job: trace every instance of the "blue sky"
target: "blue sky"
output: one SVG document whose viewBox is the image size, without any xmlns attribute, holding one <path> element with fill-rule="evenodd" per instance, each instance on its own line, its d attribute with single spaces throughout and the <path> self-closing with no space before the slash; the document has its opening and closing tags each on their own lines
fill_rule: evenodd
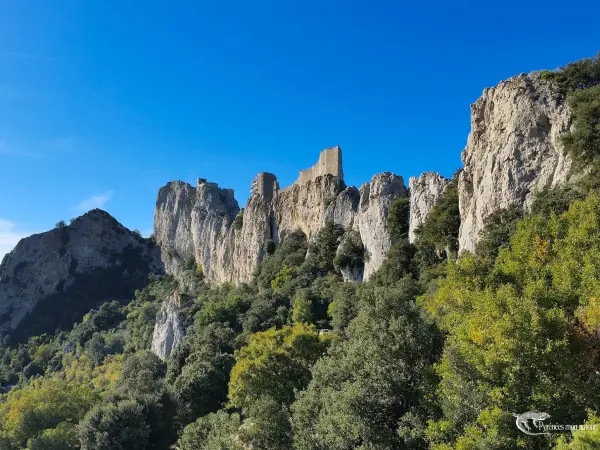
<svg viewBox="0 0 600 450">
<path fill-rule="evenodd" d="M 380 171 L 393 171 L 407 178 L 432 169 L 449 177 L 458 167 L 470 126 L 470 106 L 485 88 L 518 73 L 560 66 L 566 62 L 593 55 L 600 49 L 600 6 L 597 2 L 509 1 L 500 2 L 420 1 L 246 1 L 210 2 L 4 0 L 0 4 L 0 257 L 22 236 L 51 228 L 57 221 L 70 219 L 93 207 L 103 207 L 125 225 L 146 233 L 151 230 L 156 191 L 175 178 L 191 182 L 200 176 L 235 190 L 238 201 L 245 204 L 253 176 L 260 171 L 274 172 L 284 187 L 294 181 L 299 170 L 314 164 L 321 149 L 338 144 L 343 148 L 346 183 L 359 185 Z"/>
</svg>

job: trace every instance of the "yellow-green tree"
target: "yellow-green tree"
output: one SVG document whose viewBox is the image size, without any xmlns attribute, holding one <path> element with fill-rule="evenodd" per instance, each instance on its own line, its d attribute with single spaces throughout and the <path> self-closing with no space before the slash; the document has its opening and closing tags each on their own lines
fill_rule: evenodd
<svg viewBox="0 0 600 450">
<path fill-rule="evenodd" d="M 444 418 L 430 424 L 428 433 L 432 441 L 440 445 L 453 442 L 456 448 L 548 448 L 552 437 L 544 436 L 532 439 L 520 433 L 515 426 L 512 414 L 535 410 L 548 412 L 556 423 L 582 423 L 586 417 L 586 408 L 598 409 L 600 397 L 600 378 L 595 374 L 598 366 L 598 347 L 600 343 L 597 297 L 600 291 L 600 195 L 594 194 L 585 200 L 576 202 L 562 215 L 532 216 L 520 221 L 508 247 L 501 249 L 494 266 L 489 269 L 474 256 L 466 255 L 450 266 L 447 279 L 440 282 L 436 293 L 423 299 L 423 303 L 447 335 L 443 356 L 436 369 L 441 377 L 439 396 Z"/>
<path fill-rule="evenodd" d="M 41 378 L 21 389 L 15 389 L 8 394 L 4 402 L 0 402 L 0 440 L 6 449 L 20 449 L 28 446 L 38 448 L 41 442 L 46 440 L 61 441 L 65 444 L 76 446 L 77 442 L 75 438 L 74 428 L 79 420 L 99 399 L 98 395 L 93 392 L 87 384 L 81 385 L 53 378 L 49 379 Z"/>
<path fill-rule="evenodd" d="M 256 333 L 250 336 L 248 344 L 235 352 L 236 363 L 232 370 L 229 386 L 229 397 L 231 405 L 240 408 L 245 408 L 264 396 L 269 396 L 281 404 L 290 404 L 294 398 L 294 391 L 304 389 L 310 380 L 310 369 L 314 363 L 326 350 L 329 340 L 321 337 L 314 327 L 303 324 L 297 324 L 293 326 L 286 326 L 279 330 L 273 328 L 264 332 Z"/>
</svg>

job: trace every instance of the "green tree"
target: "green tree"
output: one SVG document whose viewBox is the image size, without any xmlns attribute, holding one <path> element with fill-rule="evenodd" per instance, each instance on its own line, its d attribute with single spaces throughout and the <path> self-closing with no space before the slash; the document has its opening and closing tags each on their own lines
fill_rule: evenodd
<svg viewBox="0 0 600 450">
<path fill-rule="evenodd" d="M 548 448 L 553 437 L 542 437 L 526 441 L 524 436 L 515 429 L 511 414 L 516 411 L 551 411 L 553 420 L 566 423 L 581 422 L 586 418 L 586 408 L 596 408 L 600 399 L 599 378 L 591 376 L 597 363 L 596 301 L 600 278 L 597 269 L 600 258 L 600 195 L 594 194 L 585 200 L 574 202 L 566 213 L 526 217 L 520 221 L 509 246 L 501 249 L 493 267 L 489 268 L 474 256 L 464 256 L 455 264 L 450 264 L 447 279 L 439 282 L 439 290 L 422 300 L 424 305 L 448 335 L 442 358 L 436 369 L 440 377 L 439 398 L 443 411 L 443 419 L 430 425 L 428 434 L 435 444 L 452 443 L 460 448 Z"/>
<path fill-rule="evenodd" d="M 459 171 L 457 171 L 447 186 L 442 196 L 438 202 L 430 211 L 425 220 L 415 231 L 417 238 L 417 247 L 430 245 L 435 248 L 438 257 L 447 257 L 455 253 L 458 248 L 458 234 L 460 226 L 460 217 L 458 191 L 458 183 Z"/>
<path fill-rule="evenodd" d="M 287 407 L 278 403 L 270 397 L 261 397 L 246 410 L 243 423 L 239 429 L 239 441 L 247 448 L 277 450 L 288 450 L 292 448 L 292 435 L 289 411 Z"/>
<path fill-rule="evenodd" d="M 59 430 L 65 430 L 65 424 L 76 422 L 100 399 L 87 385 L 80 386 L 60 380 L 41 378 L 20 389 L 13 389 L 0 404 L 0 438 L 6 449 L 18 449 L 26 447 L 28 442 L 38 442 L 45 435 L 52 434 L 66 440 L 65 444 L 74 444 L 69 440 L 73 437 L 67 433 L 59 433 Z"/>
<path fill-rule="evenodd" d="M 311 323 L 313 319 L 312 306 L 312 301 L 309 294 L 309 291 L 305 290 L 300 290 L 297 295 L 293 303 L 292 314 L 292 321 L 295 323 Z"/>
<path fill-rule="evenodd" d="M 178 443 L 179 450 L 242 450 L 242 446 L 236 440 L 236 436 L 241 423 L 239 414 L 235 413 L 230 415 L 224 409 L 217 412 L 209 414 L 200 418 L 195 422 L 186 426 Z"/>
<path fill-rule="evenodd" d="M 370 285 L 362 291 L 358 316 L 350 323 L 347 340 L 334 341 L 327 355 L 318 360 L 312 371 L 312 380 L 292 406 L 293 416 L 294 448 L 342 450 L 360 448 L 394 449 L 399 448 L 423 448 L 426 443 L 421 433 L 426 416 L 431 413 L 425 403 L 425 394 L 433 390 L 431 365 L 437 356 L 440 346 L 439 334 L 422 317 L 413 300 L 419 292 L 417 282 L 406 277 L 393 288 Z"/>
<path fill-rule="evenodd" d="M 408 238 L 410 209 L 410 202 L 409 198 L 397 198 L 391 205 L 388 215 L 388 230 L 393 241 L 397 241 Z"/>
<path fill-rule="evenodd" d="M 477 243 L 475 251 L 478 256 L 493 262 L 497 256 L 500 249 L 508 245 L 512 236 L 516 230 L 516 223 L 523 215 L 522 210 L 516 206 L 512 206 L 497 210 L 484 219 L 484 227 L 480 234 L 480 238 Z"/>
<path fill-rule="evenodd" d="M 229 386 L 229 398 L 232 406 L 240 408 L 247 408 L 263 396 L 271 396 L 277 403 L 289 405 L 293 401 L 296 391 L 304 388 L 310 380 L 310 370 L 315 361 L 323 354 L 327 347 L 328 341 L 320 338 L 315 328 L 304 324 L 297 324 L 293 326 L 286 326 L 279 330 L 273 329 L 251 335 L 247 345 L 236 351 L 236 363 L 232 370 Z"/>
<path fill-rule="evenodd" d="M 150 442 L 150 427 L 146 422 L 146 418 L 142 406 L 133 400 L 127 400 L 115 404 L 101 405 L 91 410 L 80 423 L 78 432 L 82 450 L 146 450 Z"/>
</svg>

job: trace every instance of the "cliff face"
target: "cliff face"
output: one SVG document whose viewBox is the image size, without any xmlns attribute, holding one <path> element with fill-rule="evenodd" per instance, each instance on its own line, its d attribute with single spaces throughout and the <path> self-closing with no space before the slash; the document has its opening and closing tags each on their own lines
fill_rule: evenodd
<svg viewBox="0 0 600 450">
<path fill-rule="evenodd" d="M 298 181 L 281 191 L 273 174 L 261 173 L 253 182 L 250 198 L 240 218 L 236 219 L 240 211 L 231 191 L 222 189 L 201 179 L 197 189 L 183 182 L 171 182 L 159 191 L 155 215 L 155 237 L 161 248 L 166 270 L 176 276 L 182 268 L 200 264 L 207 281 L 211 283 L 234 282 L 238 283 L 250 281 L 254 271 L 263 259 L 268 241 L 280 242 L 291 233 L 301 230 L 310 240 L 329 221 L 340 223 L 348 230 L 357 230 L 369 257 L 364 268 L 364 277 L 368 278 L 380 265 L 391 245 L 387 225 L 388 209 L 395 198 L 408 195 L 401 177 L 388 173 L 379 174 L 359 189 L 344 186 L 341 169 L 341 150 L 335 147 L 323 151 L 320 159 L 313 169 L 302 171 Z"/>
<path fill-rule="evenodd" d="M 484 91 L 482 96 L 471 107 L 471 130 L 466 147 L 462 153 L 464 169 L 461 173 L 458 186 L 460 202 L 461 226 L 459 240 L 460 251 L 473 250 L 483 226 L 484 219 L 495 210 L 514 204 L 525 207 L 529 205 L 535 191 L 545 187 L 567 182 L 569 177 L 570 160 L 564 156 L 559 139 L 570 128 L 571 114 L 560 95 L 554 92 L 549 84 L 534 73 L 529 75 L 521 74 Z"/>
<path fill-rule="evenodd" d="M 149 272 L 161 272 L 163 268 L 158 248 L 149 241 L 138 236 L 124 227 L 105 211 L 93 210 L 74 220 L 70 225 L 22 239 L 12 251 L 5 256 L 0 267 L 0 335 L 10 333 L 22 324 L 35 328 L 41 326 L 35 316 L 45 315 L 43 322 L 58 325 L 66 325 L 73 320 L 78 320 L 98 302 L 116 299 L 125 299 L 134 289 L 145 285 Z M 60 310 L 66 298 L 69 304 L 64 312 Z M 52 314 L 61 314 L 56 319 Z"/>
<path fill-rule="evenodd" d="M 410 204 L 409 235 L 409 240 L 412 244 L 416 238 L 415 230 L 422 224 L 433 206 L 438 202 L 450 180 L 434 172 L 426 172 L 417 177 L 411 177 L 409 180 Z"/>
<path fill-rule="evenodd" d="M 363 278 L 368 279 L 381 264 L 392 244 L 387 228 L 388 211 L 394 199 L 407 196 L 408 192 L 401 177 L 388 173 L 378 174 L 359 188 L 344 186 L 341 151 L 338 146 L 323 151 L 318 162 L 311 168 L 300 172 L 299 180 L 281 191 L 273 174 L 259 174 L 253 185 L 251 197 L 243 213 L 243 225 L 232 225 L 240 210 L 232 192 L 202 180 L 197 189 L 180 182 L 170 183 L 160 191 L 155 216 L 155 234 L 161 247 L 167 271 L 176 274 L 182 264 L 200 264 L 209 282 L 248 282 L 263 257 L 268 240 L 279 242 L 292 232 L 301 231 L 310 239 L 329 221 L 341 224 L 347 231 L 356 230 L 367 255 L 364 270 L 344 275 L 350 279 Z M 546 82 L 535 74 L 516 76 L 484 91 L 482 97 L 472 105 L 472 129 L 462 156 L 464 165 L 458 183 L 461 224 L 459 239 L 460 251 L 473 250 L 487 216 L 496 210 L 515 204 L 527 208 L 537 190 L 569 181 L 570 160 L 564 156 L 560 143 L 560 136 L 570 129 L 571 115 L 561 96 Z M 441 197 L 449 180 L 432 171 L 410 179 L 410 216 L 409 241 L 414 242 L 416 229 Z"/>
<path fill-rule="evenodd" d="M 154 219 L 154 233 L 156 241 L 161 248 L 161 253 L 167 272 L 176 275 L 184 268 L 200 268 L 209 283 L 238 282 L 247 282 L 251 280 L 253 270 L 262 259 L 266 242 L 273 237 L 271 226 L 272 204 L 252 187 L 253 192 L 242 214 L 241 227 L 233 222 L 241 211 L 233 195 L 233 191 L 219 188 L 215 183 L 209 183 L 201 179 L 196 189 L 184 182 L 171 182 L 159 190 Z"/>
</svg>

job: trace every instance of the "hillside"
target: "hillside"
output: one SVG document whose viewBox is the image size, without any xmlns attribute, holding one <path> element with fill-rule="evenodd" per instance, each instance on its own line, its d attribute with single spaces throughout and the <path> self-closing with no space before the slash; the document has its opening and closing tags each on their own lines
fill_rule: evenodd
<svg viewBox="0 0 600 450">
<path fill-rule="evenodd" d="M 516 76 L 489 89 L 472 105 L 471 131 L 462 156 L 463 165 L 450 180 L 430 171 L 405 181 L 391 172 L 380 173 L 359 187 L 345 185 L 341 147 L 324 149 L 314 167 L 301 171 L 292 186 L 280 187 L 275 174 L 261 172 L 252 182 L 251 196 L 242 210 L 232 191 L 200 177 L 196 186 L 173 180 L 158 190 L 152 239 L 144 239 L 98 209 L 50 231 L 23 239 L 0 266 L 0 449 L 227 449 L 322 450 L 379 449 L 600 449 L 600 198 L 597 179 L 600 150 L 600 55 L 558 69 Z M 588 427 L 583 430 L 556 430 L 564 424 Z"/>
</svg>

